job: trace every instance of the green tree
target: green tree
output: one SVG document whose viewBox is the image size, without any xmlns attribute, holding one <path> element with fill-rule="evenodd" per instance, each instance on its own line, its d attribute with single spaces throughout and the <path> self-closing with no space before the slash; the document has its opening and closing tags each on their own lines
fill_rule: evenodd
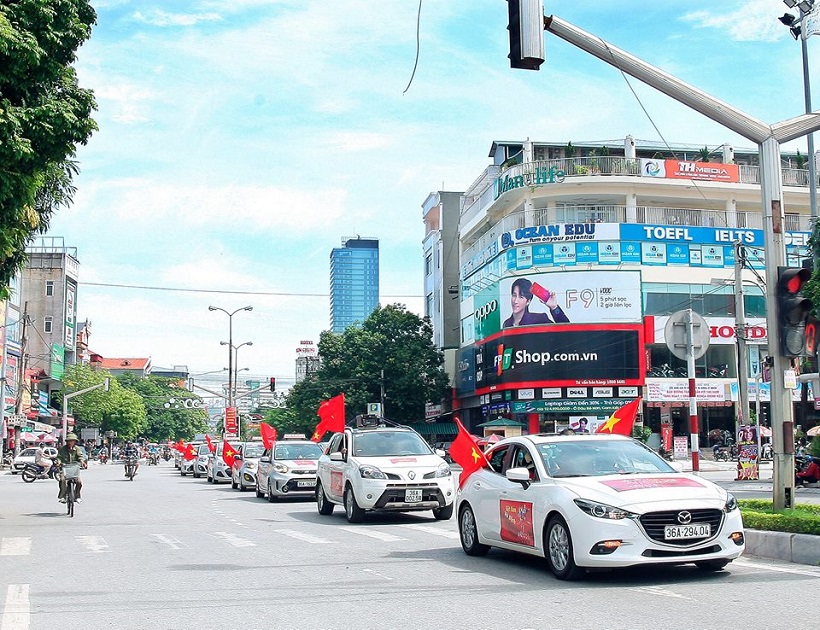
<svg viewBox="0 0 820 630">
<path fill-rule="evenodd" d="M 22 264 L 26 246 L 37 232 L 44 232 L 54 211 L 71 203 L 74 191 L 72 181 L 77 172 L 77 164 L 73 159 L 78 145 L 87 142 L 97 125 L 91 117 L 95 104 L 92 91 L 79 87 L 73 65 L 79 47 L 89 36 L 97 15 L 87 0 L 1 0 L 0 5 L 0 298 L 7 295 L 10 279 Z"/>
<path fill-rule="evenodd" d="M 142 435 L 147 426 L 147 414 L 142 398 L 136 393 L 121 386 L 119 382 L 106 371 L 93 369 L 87 365 L 73 365 L 66 368 L 63 378 L 65 393 L 71 393 L 103 382 L 106 377 L 110 378 L 110 390 L 106 392 L 100 388 L 73 398 L 69 402 L 69 409 L 77 420 L 77 426 L 97 426 L 102 432 L 115 431 L 120 438 L 129 439 Z"/>
<path fill-rule="evenodd" d="M 442 368 L 444 355 L 432 343 L 432 327 L 428 319 L 423 319 L 410 312 L 402 305 L 391 305 L 376 310 L 359 326 L 351 326 L 339 335 L 326 330 L 320 337 L 319 352 L 322 361 L 320 369 L 309 378 L 295 385 L 288 394 L 287 407 L 301 420 L 309 425 L 317 422 L 316 413 L 320 402 L 341 393 L 345 394 L 348 418 L 366 411 L 366 403 L 380 401 L 382 382 L 384 387 L 385 417 L 400 422 L 410 422 L 424 419 L 424 403 L 442 401 L 448 389 L 448 378 Z"/>
<path fill-rule="evenodd" d="M 196 434 L 207 432 L 208 413 L 204 408 L 194 408 L 186 407 L 184 401 L 189 400 L 202 402 L 199 396 L 185 389 L 179 387 L 178 379 L 152 376 L 145 378 L 139 378 L 132 374 L 124 374 L 116 378 L 121 386 L 141 397 L 146 410 L 147 416 L 147 425 L 143 435 L 150 440 L 159 442 L 170 440 L 189 439 Z"/>
</svg>

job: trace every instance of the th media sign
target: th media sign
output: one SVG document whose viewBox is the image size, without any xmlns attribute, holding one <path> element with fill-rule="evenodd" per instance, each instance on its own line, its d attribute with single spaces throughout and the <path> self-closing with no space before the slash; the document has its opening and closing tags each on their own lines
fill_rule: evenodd
<svg viewBox="0 0 820 630">
<path fill-rule="evenodd" d="M 480 395 L 491 391 L 550 386 L 643 385 L 645 375 L 644 330 L 642 324 L 580 325 L 571 324 L 557 324 L 549 326 L 507 329 L 475 345 L 475 393 Z"/>
</svg>

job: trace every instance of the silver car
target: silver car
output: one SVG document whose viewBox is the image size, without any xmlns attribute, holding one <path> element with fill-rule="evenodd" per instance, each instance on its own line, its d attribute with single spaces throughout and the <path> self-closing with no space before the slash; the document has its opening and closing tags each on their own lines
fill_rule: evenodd
<svg viewBox="0 0 820 630">
<path fill-rule="evenodd" d="M 180 460 L 180 468 L 179 466 L 180 475 L 185 476 L 190 473 L 194 478 L 198 478 L 206 472 L 207 459 L 210 454 L 207 443 L 203 443 L 195 445 L 196 455 L 192 460 L 186 460 L 183 456 Z"/>
<path fill-rule="evenodd" d="M 209 456 L 206 466 L 206 480 L 211 483 L 217 484 L 223 481 L 231 481 L 232 477 L 232 470 L 225 461 L 223 457 L 223 443 L 221 441 L 216 447 L 215 452 Z M 238 448 L 239 444 L 229 444 L 235 450 Z"/>
<path fill-rule="evenodd" d="M 266 495 L 270 502 L 274 502 L 277 498 L 287 496 L 301 496 L 312 497 L 315 492 L 317 467 L 317 461 L 322 454 L 322 450 L 316 443 L 305 440 L 276 442 L 271 449 L 266 449 L 259 461 L 256 472 L 256 496 L 263 499 Z"/>
<path fill-rule="evenodd" d="M 260 442 L 248 442 L 240 445 L 238 450 L 240 455 L 235 460 L 232 469 L 232 488 L 242 491 L 255 487 L 256 483 L 256 471 L 259 460 L 262 456 L 265 450 L 264 445 Z"/>
</svg>

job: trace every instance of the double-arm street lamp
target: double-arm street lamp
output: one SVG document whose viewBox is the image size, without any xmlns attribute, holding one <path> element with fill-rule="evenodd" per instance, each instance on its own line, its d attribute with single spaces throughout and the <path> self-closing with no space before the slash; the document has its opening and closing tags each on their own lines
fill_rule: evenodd
<svg viewBox="0 0 820 630">
<path fill-rule="evenodd" d="M 238 381 L 238 372 L 243 370 L 237 369 L 238 363 L 238 349 L 244 346 L 252 346 L 254 342 L 248 341 L 236 346 L 234 346 L 229 342 L 220 341 L 220 345 L 229 345 L 229 350 L 233 349 L 233 381 L 229 381 L 229 394 L 232 400 L 233 400 L 236 394 L 236 390 Z M 244 368 L 245 372 L 250 368 Z"/>
<path fill-rule="evenodd" d="M 228 407 L 233 407 L 233 394 L 232 390 L 233 376 L 233 350 L 234 348 L 232 338 L 232 319 L 235 314 L 241 311 L 252 311 L 254 307 L 250 306 L 241 307 L 230 312 L 225 309 L 211 305 L 208 308 L 209 311 L 220 311 L 224 313 L 228 316 L 229 324 L 229 341 L 225 344 L 225 342 L 221 342 L 222 345 L 227 345 L 229 346 L 228 381 Z"/>
</svg>

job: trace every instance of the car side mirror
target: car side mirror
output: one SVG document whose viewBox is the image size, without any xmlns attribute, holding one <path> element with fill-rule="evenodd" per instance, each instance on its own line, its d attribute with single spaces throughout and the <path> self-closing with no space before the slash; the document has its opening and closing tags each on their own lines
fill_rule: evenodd
<svg viewBox="0 0 820 630">
<path fill-rule="evenodd" d="M 442 449 L 435 449 L 435 454 L 440 457 L 443 458 L 446 456 L 446 452 Z"/>
<path fill-rule="evenodd" d="M 344 458 L 341 452 L 336 451 L 329 454 L 329 459 L 332 461 L 344 461 Z"/>
<path fill-rule="evenodd" d="M 240 455 L 235 455 L 234 457 L 234 461 L 242 461 L 243 459 L 244 458 Z"/>
<path fill-rule="evenodd" d="M 271 462 L 271 458 L 266 456 L 267 457 L 262 457 L 260 460 L 261 463 L 269 463 Z"/>
<path fill-rule="evenodd" d="M 509 481 L 519 483 L 523 486 L 524 489 L 527 489 L 531 483 L 530 474 L 528 469 L 523 467 L 511 468 L 506 471 L 506 477 Z"/>
</svg>

